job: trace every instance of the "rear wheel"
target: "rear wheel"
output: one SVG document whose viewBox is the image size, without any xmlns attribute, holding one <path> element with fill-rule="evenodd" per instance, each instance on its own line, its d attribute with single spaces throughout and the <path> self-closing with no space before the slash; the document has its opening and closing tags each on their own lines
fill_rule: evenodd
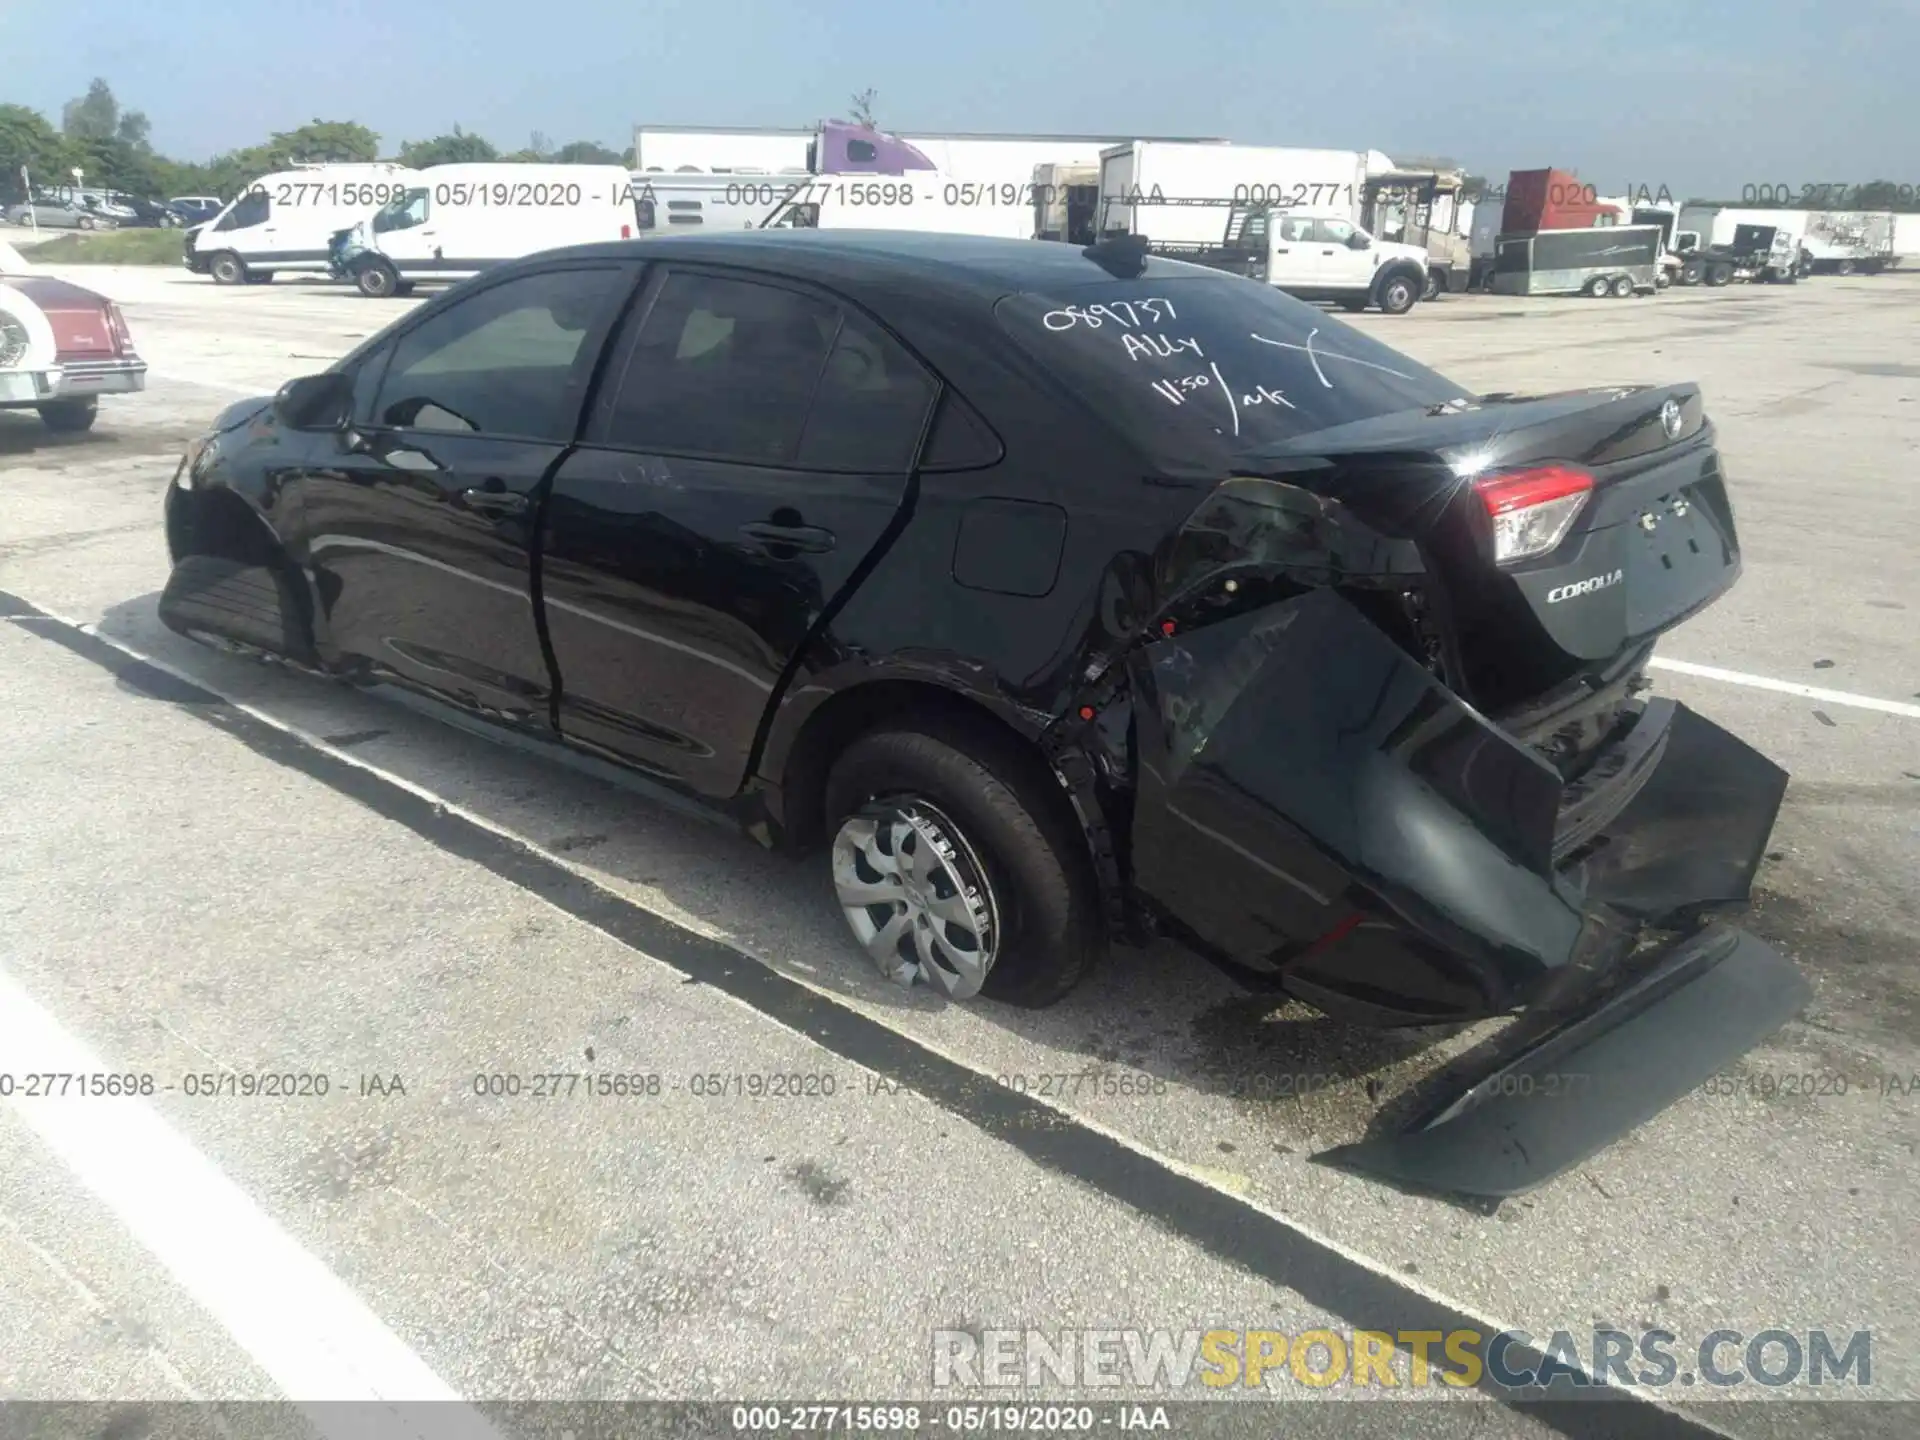
<svg viewBox="0 0 1920 1440">
<path fill-rule="evenodd" d="M 247 268 L 237 255 L 230 252 L 220 252 L 211 259 L 207 270 L 217 284 L 232 285 L 245 283 L 247 276 Z"/>
<path fill-rule="evenodd" d="M 1608 296 L 1611 292 L 1611 281 L 1609 277 L 1597 276 L 1589 280 L 1583 287 L 1583 294 L 1593 298 L 1600 298 Z"/>
<path fill-rule="evenodd" d="M 1704 271 L 1703 263 L 1697 259 L 1692 259 L 1684 263 L 1679 274 L 1679 283 L 1686 286 L 1693 286 L 1701 283 Z"/>
<path fill-rule="evenodd" d="M 1399 315 L 1408 312 L 1419 299 L 1425 284 L 1409 275 L 1397 274 L 1387 278 L 1379 287 L 1377 302 L 1383 312 L 1390 315 Z"/>
<path fill-rule="evenodd" d="M 1733 278 L 1734 268 L 1730 263 L 1720 262 L 1713 265 L 1707 273 L 1707 282 L 1708 286 L 1722 287 L 1728 285 Z"/>
<path fill-rule="evenodd" d="M 38 413 L 44 424 L 55 433 L 80 433 L 89 430 L 95 422 L 98 411 L 97 400 L 89 398 L 84 400 L 56 401 L 38 407 Z"/>
<path fill-rule="evenodd" d="M 78 229 L 90 231 L 96 229 L 96 222 L 93 217 L 84 215 L 77 218 L 76 223 Z"/>
<path fill-rule="evenodd" d="M 180 634 L 221 648 L 236 643 L 278 655 L 301 659 L 307 652 L 297 599 L 287 578 L 271 567 L 210 555 L 185 555 L 176 563 L 157 605 L 161 621 Z"/>
<path fill-rule="evenodd" d="M 1081 980 L 1099 955 L 1105 936 L 1083 847 L 1058 808 L 1057 794 L 1042 787 L 1010 743 L 997 743 L 961 727 L 929 722 L 923 727 L 881 730 L 855 740 L 835 765 L 826 785 L 826 812 L 835 825 L 830 861 L 835 892 L 855 936 L 881 973 L 903 987 L 921 983 L 956 1000 L 980 995 L 1033 1009 L 1055 1003 Z"/>
<path fill-rule="evenodd" d="M 1421 297 L 1423 301 L 1431 301 L 1437 298 L 1442 292 L 1442 282 L 1439 273 L 1430 271 L 1427 277 L 1425 288 Z"/>
<path fill-rule="evenodd" d="M 1617 298 L 1629 298 L 1634 295 L 1636 288 L 1632 279 L 1624 275 L 1615 278 L 1612 287 L 1612 295 Z"/>
<path fill-rule="evenodd" d="M 1849 276 L 1855 273 L 1855 262 L 1850 259 L 1842 259 L 1835 265 L 1835 274 L 1842 276 Z"/>
</svg>

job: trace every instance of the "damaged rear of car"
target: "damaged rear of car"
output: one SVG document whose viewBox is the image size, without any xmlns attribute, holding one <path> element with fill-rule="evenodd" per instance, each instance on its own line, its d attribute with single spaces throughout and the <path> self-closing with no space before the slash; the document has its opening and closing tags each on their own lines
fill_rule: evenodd
<svg viewBox="0 0 1920 1440">
<path fill-rule="evenodd" d="M 1715 600 L 1738 578 L 1741 552 L 1713 433 L 1696 387 L 1681 385 L 1478 398 L 1344 325 L 1198 284 L 1120 278 L 1073 293 L 1009 297 L 999 311 L 1010 334 L 1116 422 L 1164 475 L 1205 495 L 1153 558 L 1152 609 L 1130 649 L 1095 662 L 1091 684 L 1052 738 L 1092 757 L 1135 895 L 1156 921 L 1248 984 L 1294 995 L 1338 1018 L 1373 1025 L 1433 1025 L 1526 1011 L 1504 1050 L 1401 1134 L 1327 1157 L 1424 1188 L 1507 1195 L 1557 1175 L 1715 1072 L 1790 1018 L 1808 996 L 1800 976 L 1763 943 L 1712 918 L 1746 901 L 1786 788 L 1786 774 L 1737 738 L 1674 701 L 1643 697 L 1657 637 Z"/>
</svg>

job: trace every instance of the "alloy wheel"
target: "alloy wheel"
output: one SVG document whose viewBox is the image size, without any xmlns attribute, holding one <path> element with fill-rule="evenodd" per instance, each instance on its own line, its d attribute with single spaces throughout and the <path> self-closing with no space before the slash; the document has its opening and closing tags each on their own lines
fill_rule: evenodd
<svg viewBox="0 0 1920 1440">
<path fill-rule="evenodd" d="M 837 898 L 857 939 L 883 975 L 905 988 L 921 982 L 957 1001 L 977 995 L 997 957 L 1000 934 L 998 904 L 984 867 L 962 831 L 942 813 L 915 797 L 874 806 L 842 823 L 832 845 L 832 870 Z"/>
</svg>

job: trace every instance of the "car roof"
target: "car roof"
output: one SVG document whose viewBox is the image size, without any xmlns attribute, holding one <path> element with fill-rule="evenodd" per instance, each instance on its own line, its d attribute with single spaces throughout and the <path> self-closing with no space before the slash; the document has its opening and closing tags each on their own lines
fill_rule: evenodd
<svg viewBox="0 0 1920 1440">
<path fill-rule="evenodd" d="M 672 235 L 573 247 L 527 259 L 549 260 L 560 257 L 674 260 L 738 265 L 847 288 L 911 281 L 987 303 L 1007 294 L 1114 282 L 1115 277 L 1078 245 L 1062 242 L 921 232 L 871 230 L 841 231 L 785 228 L 698 235 Z M 1179 278 L 1232 281 L 1224 272 L 1150 255 L 1136 278 L 1142 281 Z"/>
</svg>

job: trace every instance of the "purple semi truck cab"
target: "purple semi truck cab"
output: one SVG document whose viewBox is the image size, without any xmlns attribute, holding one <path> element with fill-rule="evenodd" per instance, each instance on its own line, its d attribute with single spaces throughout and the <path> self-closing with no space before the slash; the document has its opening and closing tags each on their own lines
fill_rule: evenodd
<svg viewBox="0 0 1920 1440">
<path fill-rule="evenodd" d="M 864 174 L 896 176 L 912 171 L 933 171 L 938 167 L 912 144 L 881 131 L 845 121 L 827 121 L 822 124 L 818 135 L 809 148 L 809 169 L 816 175 Z"/>
</svg>

